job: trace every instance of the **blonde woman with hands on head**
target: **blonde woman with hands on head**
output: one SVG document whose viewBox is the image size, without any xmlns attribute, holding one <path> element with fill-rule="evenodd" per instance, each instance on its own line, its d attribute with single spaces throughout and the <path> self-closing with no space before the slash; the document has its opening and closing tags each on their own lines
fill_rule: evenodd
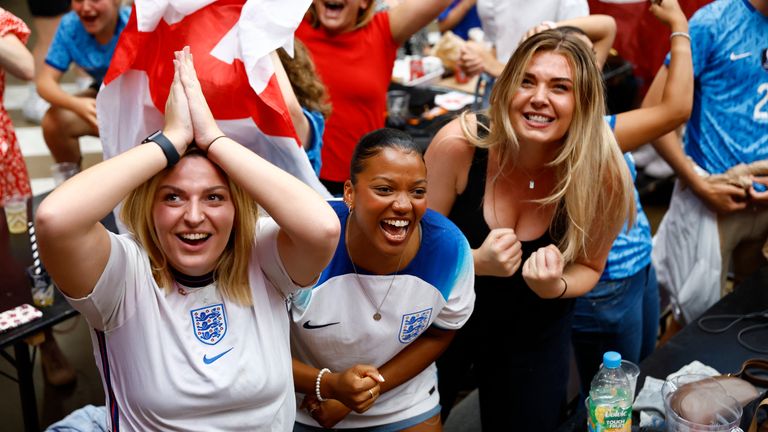
<svg viewBox="0 0 768 432">
<path fill-rule="evenodd" d="M 430 207 L 448 216 L 466 235 L 473 250 L 476 275 L 476 309 L 468 324 L 458 332 L 453 344 L 438 363 L 444 407 L 450 405 L 464 366 L 473 361 L 479 389 L 482 427 L 488 430 L 504 430 L 512 421 L 519 430 L 555 430 L 564 406 L 568 379 L 568 355 L 574 298 L 591 290 L 600 278 L 610 247 L 628 216 L 634 213 L 629 172 L 604 117 L 604 97 L 601 76 L 592 51 L 576 36 L 549 30 L 530 37 L 518 47 L 493 88 L 488 116 L 466 114 L 445 126 L 434 138 L 426 154 L 430 186 Z"/>
<path fill-rule="evenodd" d="M 93 331 L 94 354 L 102 376 L 112 430 L 198 429 L 202 425 L 211 430 L 291 430 L 294 421 L 295 405 L 290 366 L 289 325 L 284 300 L 301 287 L 312 284 L 333 253 L 339 234 L 339 223 L 330 207 L 312 189 L 222 134 L 212 116 L 195 73 L 189 47 L 175 54 L 175 73 L 167 103 L 163 131 L 149 136 L 149 141 L 80 173 L 55 190 L 41 205 L 36 218 L 41 256 L 60 289 L 86 318 Z M 97 222 L 127 196 L 121 214 L 131 234 L 115 236 Z M 272 216 L 257 219 L 256 202 Z M 295 215 L 313 215 L 312 225 Z"/>
</svg>

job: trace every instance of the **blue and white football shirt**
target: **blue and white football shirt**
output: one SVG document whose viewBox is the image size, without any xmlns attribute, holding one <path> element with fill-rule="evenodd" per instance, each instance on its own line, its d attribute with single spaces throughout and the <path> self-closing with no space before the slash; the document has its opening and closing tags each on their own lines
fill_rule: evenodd
<svg viewBox="0 0 768 432">
<path fill-rule="evenodd" d="M 760 13 L 746 0 L 719 0 L 705 6 L 695 13 L 690 22 L 690 29 L 695 85 L 693 110 L 686 130 L 685 141 L 685 151 L 700 166 L 712 174 L 722 173 L 734 165 L 768 159 L 768 62 L 765 57 L 768 46 L 768 17 Z M 668 54 L 666 64 L 670 63 Z"/>
<path fill-rule="evenodd" d="M 605 268 L 600 278 L 601 281 L 616 280 L 622 279 L 632 276 L 645 267 L 651 262 L 652 241 L 650 224 L 641 204 L 639 194 L 636 187 L 633 188 L 636 210 L 635 224 L 627 229 L 626 222 L 613 244 L 608 256 Z M 635 164 L 631 153 L 624 153 L 624 159 L 627 164 L 634 182 L 637 176 Z M 616 115 L 604 116 L 612 131 L 615 129 Z"/>
<path fill-rule="evenodd" d="M 294 358 L 318 368 L 326 367 L 335 372 L 342 371 L 357 364 L 383 365 L 407 346 L 432 325 L 444 329 L 455 330 L 463 326 L 474 308 L 474 274 L 472 254 L 466 238 L 454 224 L 437 212 L 428 209 L 421 221 L 421 244 L 418 252 L 411 262 L 395 276 L 370 274 L 360 267 L 356 276 L 347 252 L 344 229 L 332 260 L 312 290 L 304 290 L 294 297 L 292 308 L 291 342 Z M 382 395 L 365 414 L 352 413 L 335 427 L 354 428 L 393 423 L 422 414 L 438 406 L 436 367 L 432 364 L 409 381 Z M 343 227 L 347 225 L 348 210 L 342 201 L 330 201 Z M 303 410 L 297 410 L 297 422 L 317 426 L 316 422 Z M 381 304 L 381 321 L 372 319 L 377 308 L 372 303 Z M 297 394 L 299 405 L 303 395 Z"/>
</svg>

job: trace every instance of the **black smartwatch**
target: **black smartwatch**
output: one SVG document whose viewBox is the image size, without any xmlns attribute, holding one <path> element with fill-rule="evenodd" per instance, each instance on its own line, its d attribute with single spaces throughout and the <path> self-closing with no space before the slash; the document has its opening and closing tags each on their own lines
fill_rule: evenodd
<svg viewBox="0 0 768 432">
<path fill-rule="evenodd" d="M 180 157 L 178 152 L 172 143 L 162 132 L 162 130 L 157 130 L 142 141 L 142 144 L 153 142 L 157 144 L 162 150 L 167 160 L 167 167 L 172 167 L 179 161 Z"/>
</svg>

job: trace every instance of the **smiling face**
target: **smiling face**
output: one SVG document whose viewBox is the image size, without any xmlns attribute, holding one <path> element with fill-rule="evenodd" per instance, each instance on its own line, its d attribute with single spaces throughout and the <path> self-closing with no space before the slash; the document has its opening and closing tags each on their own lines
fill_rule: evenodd
<svg viewBox="0 0 768 432">
<path fill-rule="evenodd" d="M 313 2 L 318 19 L 320 23 L 328 32 L 337 34 L 353 30 L 357 24 L 358 16 L 368 8 L 373 0 L 315 0 Z"/>
<path fill-rule="evenodd" d="M 571 124 L 575 105 L 573 76 L 570 64 L 563 55 L 550 51 L 543 51 L 533 55 L 525 70 L 520 86 L 513 96 L 510 105 L 510 120 L 520 142 L 545 145 L 561 143 Z"/>
<path fill-rule="evenodd" d="M 420 154 L 395 147 L 385 147 L 375 155 L 364 161 L 364 169 L 356 175 L 356 182 L 353 186 L 349 180 L 345 185 L 344 200 L 354 208 L 350 218 L 350 239 L 360 239 L 363 244 L 380 253 L 390 257 L 400 255 L 408 244 L 427 208 L 426 193 L 426 167 Z"/>
<path fill-rule="evenodd" d="M 113 36 L 116 26 L 119 9 L 119 0 L 73 0 L 71 3 L 72 10 L 77 14 L 85 29 L 88 33 L 96 37 L 102 44 L 109 40 Z"/>
<path fill-rule="evenodd" d="M 178 163 L 159 183 L 153 199 L 152 216 L 160 248 L 172 266 L 180 272 L 193 276 L 201 276 L 215 269 L 216 263 L 228 244 L 234 221 L 235 209 L 227 180 L 211 161 L 201 156 L 189 156 L 181 159 Z"/>
</svg>

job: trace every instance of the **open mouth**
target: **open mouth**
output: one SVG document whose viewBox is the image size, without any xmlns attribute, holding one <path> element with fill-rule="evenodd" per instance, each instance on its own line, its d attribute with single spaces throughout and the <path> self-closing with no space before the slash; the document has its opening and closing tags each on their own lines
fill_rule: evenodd
<svg viewBox="0 0 768 432">
<path fill-rule="evenodd" d="M 344 4 L 343 2 L 333 1 L 325 1 L 326 2 L 322 2 L 327 10 L 335 12 L 339 12 L 344 8 Z"/>
<path fill-rule="evenodd" d="M 95 15 L 93 16 L 80 16 L 81 21 L 86 25 L 95 23 L 98 17 L 99 16 Z"/>
<path fill-rule="evenodd" d="M 380 222 L 380 225 L 387 239 L 394 242 L 400 242 L 404 241 L 408 233 L 411 221 L 403 219 L 387 219 Z"/>
<path fill-rule="evenodd" d="M 208 233 L 183 233 L 181 234 L 177 234 L 177 236 L 183 243 L 194 246 L 199 245 L 203 243 L 208 240 L 212 236 Z"/>
</svg>

